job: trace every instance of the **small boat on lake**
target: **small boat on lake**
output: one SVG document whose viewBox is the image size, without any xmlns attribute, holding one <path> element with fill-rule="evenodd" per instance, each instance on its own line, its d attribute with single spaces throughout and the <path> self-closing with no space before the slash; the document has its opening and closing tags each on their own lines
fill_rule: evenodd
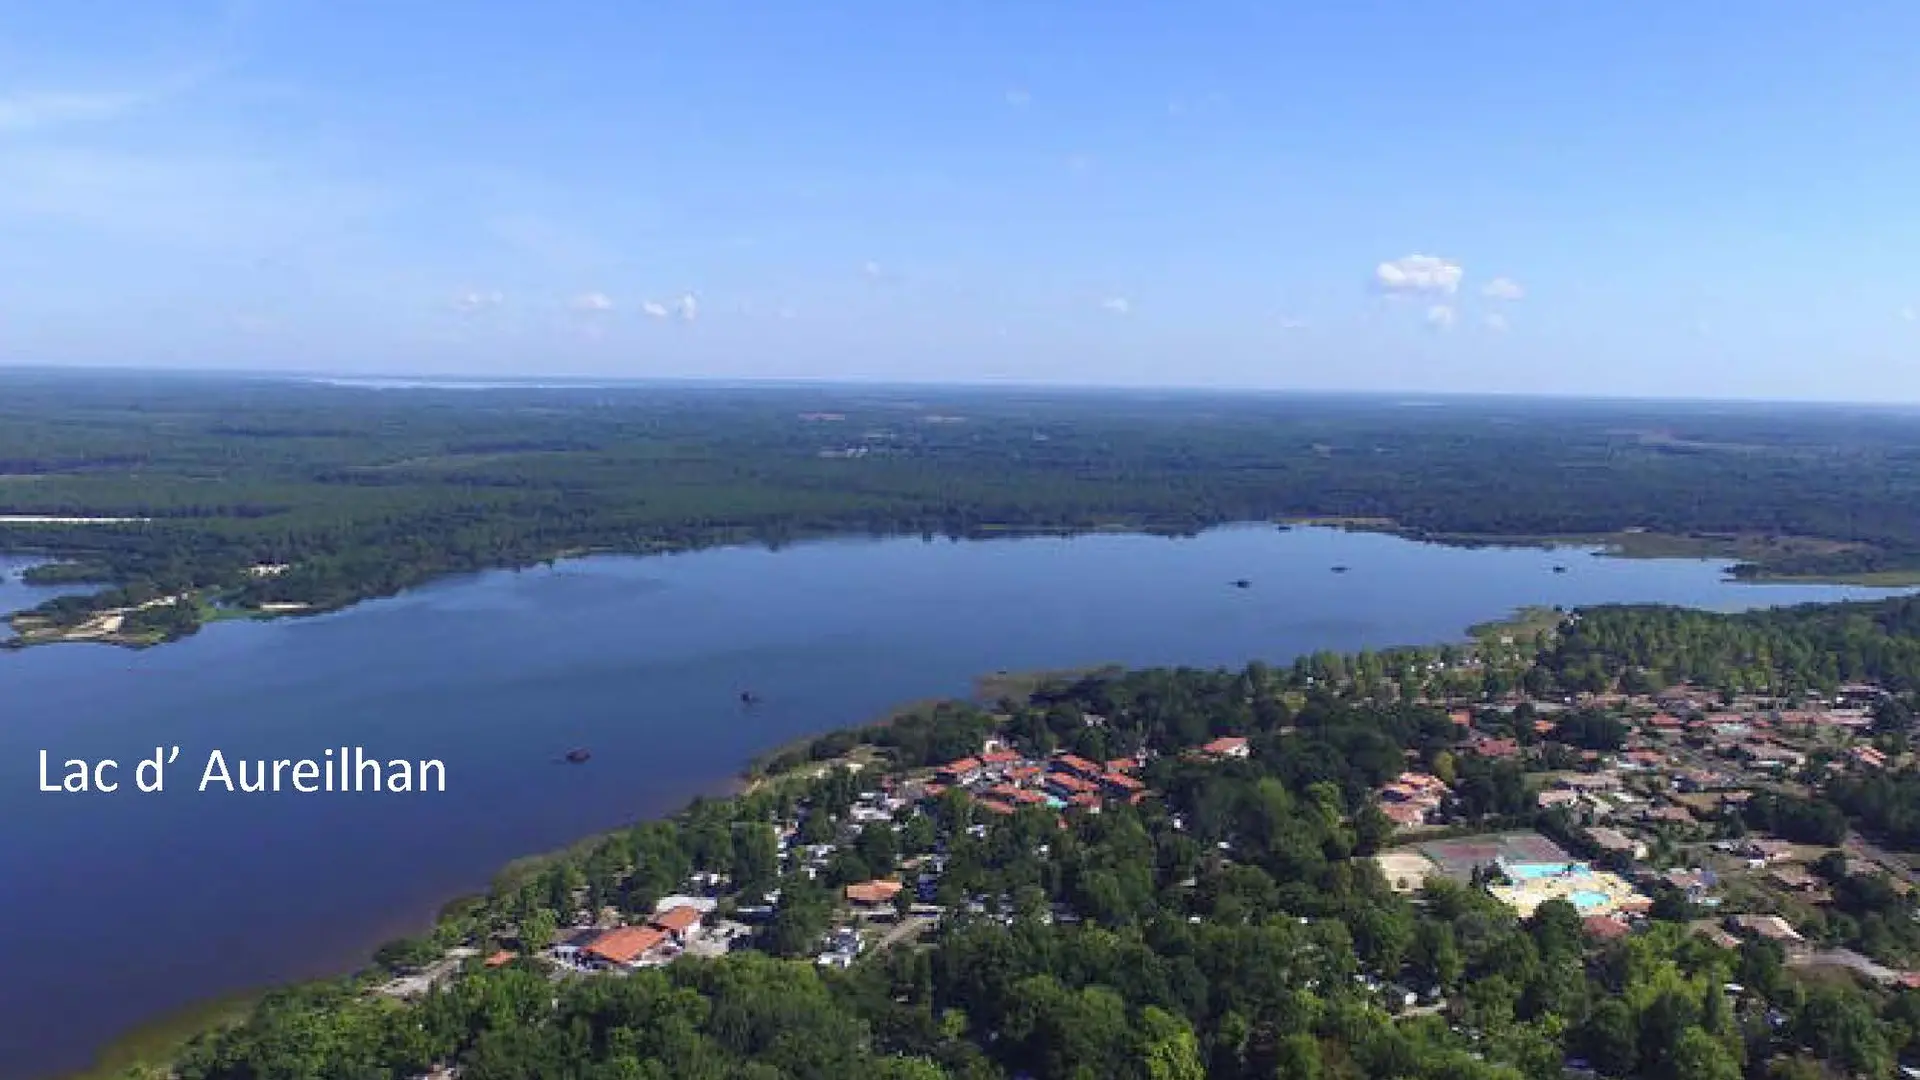
<svg viewBox="0 0 1920 1080">
<path fill-rule="evenodd" d="M 1554 565 L 1552 568 L 1552 572 L 1556 574 L 1563 574 L 1567 572 L 1567 567 L 1563 565 Z"/>
<path fill-rule="evenodd" d="M 1250 579 L 1242 578 L 1233 580 L 1232 585 L 1240 589 L 1248 589 L 1251 585 Z"/>
<path fill-rule="evenodd" d="M 564 756 L 565 762 L 575 764 L 583 763 L 590 759 L 591 755 L 590 751 L 584 748 L 575 748 L 568 751 Z"/>
<path fill-rule="evenodd" d="M 739 695 L 739 699 L 742 705 L 750 706 L 758 703 L 761 699 L 756 693 L 750 690 L 742 690 Z"/>
<path fill-rule="evenodd" d="M 1332 573 L 1343 574 L 1348 572 L 1350 568 L 1345 565 L 1336 565 L 1331 568 Z"/>
</svg>

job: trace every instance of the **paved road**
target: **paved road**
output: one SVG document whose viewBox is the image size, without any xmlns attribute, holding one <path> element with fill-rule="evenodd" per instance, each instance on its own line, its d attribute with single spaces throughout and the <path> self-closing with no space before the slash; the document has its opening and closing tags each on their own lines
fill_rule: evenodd
<svg viewBox="0 0 1920 1080">
<path fill-rule="evenodd" d="M 938 919 L 933 916 L 910 916 L 888 930 L 874 946 L 879 949 L 885 949 L 920 936 L 937 925 Z"/>
</svg>

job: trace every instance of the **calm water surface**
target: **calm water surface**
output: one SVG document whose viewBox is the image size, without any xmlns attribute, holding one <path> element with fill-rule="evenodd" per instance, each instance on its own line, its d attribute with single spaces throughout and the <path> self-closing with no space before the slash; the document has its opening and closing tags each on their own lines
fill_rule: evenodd
<svg viewBox="0 0 1920 1080">
<path fill-rule="evenodd" d="M 980 673 L 1101 663 L 1231 665 L 1310 652 L 1441 641 L 1522 605 L 1654 600 L 1721 609 L 1885 594 L 1859 588 L 1730 584 L 1713 562 L 1608 560 L 1573 551 L 1444 548 L 1373 535 L 1247 526 L 1180 540 L 1120 535 L 966 543 L 911 540 L 825 542 L 777 552 L 731 549 L 649 559 L 591 558 L 536 571 L 486 573 L 311 620 L 218 624 L 186 642 L 139 653 L 101 646 L 56 646 L 0 655 L 0 1074 L 10 1080 L 77 1065 L 124 1028 L 210 995 L 349 967 L 380 940 L 418 929 L 448 896 L 481 888 L 505 861 L 676 806 L 721 786 L 755 753 L 805 734 L 862 722 L 901 700 L 965 694 Z M 443 759 L 449 790 L 433 795 L 196 794 L 192 789 L 210 749 L 245 758 L 314 757 L 345 743 L 388 757 Z M 176 744 L 182 751 L 164 794 L 39 794 L 37 756 L 133 759 Z M 7 576 L 0 611 L 44 597 Z M 555 764 L 574 745 L 593 749 L 585 766 Z M 750 686 L 765 700 L 743 712 L 737 694 Z"/>
</svg>

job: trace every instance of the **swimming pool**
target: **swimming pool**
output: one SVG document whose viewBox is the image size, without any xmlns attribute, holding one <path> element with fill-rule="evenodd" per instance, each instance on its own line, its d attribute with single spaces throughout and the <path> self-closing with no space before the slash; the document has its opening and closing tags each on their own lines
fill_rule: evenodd
<svg viewBox="0 0 1920 1080">
<path fill-rule="evenodd" d="M 1609 896 L 1605 893 L 1587 890 L 1579 890 L 1568 893 L 1568 900 L 1579 910 L 1583 912 L 1605 906 L 1609 903 Z"/>
<path fill-rule="evenodd" d="M 1526 881 L 1559 876 L 1571 873 L 1588 873 L 1587 865 L 1580 863 L 1568 863 L 1542 862 L 1540 863 L 1506 863 L 1502 868 L 1508 877 L 1516 881 Z"/>
</svg>

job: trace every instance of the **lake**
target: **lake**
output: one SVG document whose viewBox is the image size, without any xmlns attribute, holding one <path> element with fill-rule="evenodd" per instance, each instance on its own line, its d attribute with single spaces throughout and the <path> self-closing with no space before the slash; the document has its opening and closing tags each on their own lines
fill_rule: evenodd
<svg viewBox="0 0 1920 1080">
<path fill-rule="evenodd" d="M 1661 601 L 1716 609 L 1886 595 L 1883 589 L 1729 583 L 1714 561 L 1608 559 L 1573 550 L 1447 548 L 1378 535 L 1248 525 L 1181 539 L 1118 535 L 963 542 L 904 539 L 819 542 L 775 552 L 737 547 L 653 558 L 598 557 L 452 580 L 327 616 L 288 621 L 219 623 L 186 641 L 141 653 L 94 645 L 55 645 L 0 656 L 0 925 L 8 928 L 0 981 L 0 1076 L 10 1080 L 79 1065 L 116 1033 L 165 1011 L 229 991 L 351 968 L 380 941 L 422 928 L 445 899 L 482 888 L 503 863 L 630 820 L 669 812 L 700 792 L 719 790 L 755 754 L 803 735 L 860 723 L 906 700 L 967 694 L 981 673 L 1097 664 L 1237 666 L 1255 658 L 1282 663 L 1303 652 L 1443 641 L 1523 605 Z M 449 784 L 445 794 L 197 794 L 193 790 L 209 750 L 244 758 L 313 757 L 345 744 L 381 756 L 444 760 Z M 162 794 L 40 794 L 37 755 L 132 760 L 176 744 L 182 752 Z M 0 607 L 22 607 L 47 593 L 0 583 Z M 556 763 L 573 746 L 592 748 L 587 765 Z M 738 702 L 745 687 L 764 699 L 749 711 Z"/>
</svg>

